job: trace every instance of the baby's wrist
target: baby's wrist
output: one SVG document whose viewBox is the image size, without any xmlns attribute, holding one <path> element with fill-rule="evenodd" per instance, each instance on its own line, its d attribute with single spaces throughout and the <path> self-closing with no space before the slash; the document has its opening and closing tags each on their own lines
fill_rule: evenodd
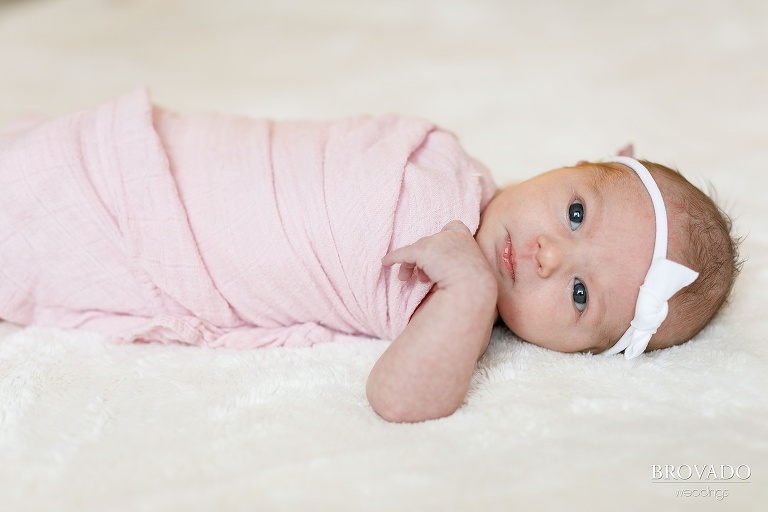
<svg viewBox="0 0 768 512">
<path fill-rule="evenodd" d="M 453 288 L 456 294 L 462 298 L 485 309 L 495 309 L 498 293 L 498 286 L 496 280 L 490 272 L 474 272 L 467 274 L 455 284 Z"/>
</svg>

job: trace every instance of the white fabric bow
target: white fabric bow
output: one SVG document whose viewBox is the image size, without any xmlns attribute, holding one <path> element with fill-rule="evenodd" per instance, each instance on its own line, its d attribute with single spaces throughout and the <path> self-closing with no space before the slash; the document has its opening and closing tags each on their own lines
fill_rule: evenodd
<svg viewBox="0 0 768 512">
<path fill-rule="evenodd" d="M 665 205 L 660 191 L 650 172 L 638 161 L 629 157 L 620 156 L 608 161 L 622 164 L 634 170 L 642 181 L 652 200 L 656 223 L 655 242 L 651 265 L 639 292 L 635 310 L 635 315 L 628 329 L 615 345 L 602 353 L 606 355 L 616 354 L 624 350 L 625 359 L 632 359 L 645 351 L 652 336 L 666 318 L 668 313 L 668 300 L 677 292 L 694 281 L 699 274 L 686 266 L 666 259 L 667 251 L 668 226 Z"/>
<path fill-rule="evenodd" d="M 689 285 L 698 277 L 698 273 L 683 265 L 664 258 L 660 258 L 653 261 L 640 289 L 636 305 L 634 318 L 631 322 L 629 328 L 614 346 L 603 353 L 607 355 L 617 354 L 623 350 L 626 358 L 631 359 L 644 352 L 647 347 L 652 336 L 668 315 L 668 300 L 681 289 Z"/>
</svg>

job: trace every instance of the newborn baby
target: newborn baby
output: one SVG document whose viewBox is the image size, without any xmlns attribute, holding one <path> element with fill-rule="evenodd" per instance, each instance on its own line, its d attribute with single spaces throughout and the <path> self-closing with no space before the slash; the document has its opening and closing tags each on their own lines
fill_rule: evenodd
<svg viewBox="0 0 768 512">
<path fill-rule="evenodd" d="M 368 383 L 368 400 L 380 416 L 393 421 L 418 421 L 452 414 L 465 398 L 476 362 L 485 350 L 493 323 L 500 319 L 523 340 L 558 351 L 622 352 L 628 357 L 687 341 L 706 325 L 726 299 L 739 266 L 728 220 L 712 201 L 672 169 L 627 157 L 558 169 L 497 192 L 486 168 L 465 154 L 452 135 L 425 121 L 394 116 L 356 118 L 332 123 L 281 123 L 218 115 L 178 116 L 153 106 L 142 89 L 94 109 L 47 122 L 18 123 L 0 132 L 0 187 L 5 193 L 0 208 L 0 317 L 10 322 L 91 329 L 125 341 L 155 341 L 242 347 L 303 345 L 332 340 L 339 332 L 394 340 L 373 368 Z"/>
</svg>

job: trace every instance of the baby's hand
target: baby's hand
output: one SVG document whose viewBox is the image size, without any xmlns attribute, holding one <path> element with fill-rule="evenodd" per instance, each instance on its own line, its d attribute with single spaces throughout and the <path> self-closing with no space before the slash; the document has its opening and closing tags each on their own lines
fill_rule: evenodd
<svg viewBox="0 0 768 512">
<path fill-rule="evenodd" d="M 387 254 L 382 260 L 384 267 L 399 263 L 400 267 L 398 274 L 399 279 L 405 281 L 416 275 L 421 282 L 435 282 L 438 288 L 445 288 L 460 284 L 486 285 L 491 288 L 495 288 L 496 284 L 489 265 L 467 226 L 455 219 L 449 223 L 438 233 L 423 238 L 414 243 L 395 250 Z"/>
<path fill-rule="evenodd" d="M 386 420 L 400 422 L 412 422 L 443 417 L 453 413 L 464 401 L 471 382 L 476 362 L 487 346 L 496 314 L 497 284 L 490 266 L 468 228 L 460 221 L 451 221 L 439 232 L 391 252 L 382 259 L 383 265 L 400 264 L 399 278 L 403 280 L 412 279 L 414 272 L 423 280 L 435 282 L 431 293 L 420 305 L 405 328 L 389 346 L 376 363 L 368 379 L 367 396 L 374 410 Z"/>
</svg>

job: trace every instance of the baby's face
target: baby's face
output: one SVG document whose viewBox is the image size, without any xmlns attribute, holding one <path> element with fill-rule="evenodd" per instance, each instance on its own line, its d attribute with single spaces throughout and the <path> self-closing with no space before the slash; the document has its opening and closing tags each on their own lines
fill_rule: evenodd
<svg viewBox="0 0 768 512">
<path fill-rule="evenodd" d="M 499 292 L 497 306 L 499 315 L 514 333 L 530 343 L 562 352 L 592 351 L 599 352 L 608 348 L 626 331 L 632 318 L 639 288 L 650 265 L 655 235 L 655 220 L 651 200 L 640 179 L 629 171 L 610 184 L 598 184 L 595 167 L 584 165 L 579 167 L 554 170 L 508 188 L 497 195 L 484 212 L 476 238 L 497 279 Z"/>
</svg>

